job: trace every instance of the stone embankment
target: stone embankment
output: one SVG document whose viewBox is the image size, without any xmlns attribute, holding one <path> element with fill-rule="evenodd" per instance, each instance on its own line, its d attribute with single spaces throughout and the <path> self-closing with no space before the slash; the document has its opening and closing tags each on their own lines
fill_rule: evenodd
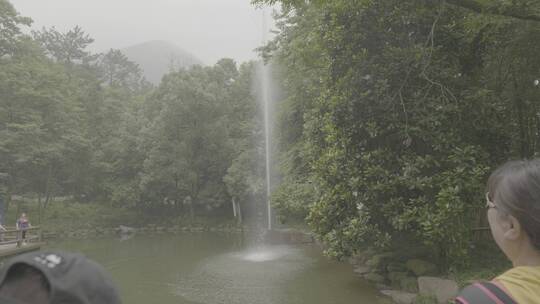
<svg viewBox="0 0 540 304">
<path fill-rule="evenodd" d="M 409 257 L 405 257 L 392 253 L 381 253 L 377 254 L 367 251 L 350 258 L 349 262 L 354 266 L 354 271 L 356 275 L 363 278 L 372 283 L 379 289 L 381 293 L 390 298 L 394 303 L 401 304 L 428 303 L 448 303 L 448 301 L 455 297 L 458 292 L 458 284 L 454 281 L 437 277 L 438 273 L 438 269 L 436 265 L 426 260 Z"/>
</svg>

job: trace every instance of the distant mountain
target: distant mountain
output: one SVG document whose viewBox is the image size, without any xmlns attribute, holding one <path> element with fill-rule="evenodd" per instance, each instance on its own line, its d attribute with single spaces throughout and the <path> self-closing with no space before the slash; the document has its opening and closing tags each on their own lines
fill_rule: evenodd
<svg viewBox="0 0 540 304">
<path fill-rule="evenodd" d="M 121 49 L 121 52 L 125 54 L 130 60 L 138 64 L 143 71 L 145 78 L 152 83 L 157 84 L 161 81 L 162 76 L 169 72 L 171 67 L 175 69 L 182 68 L 187 68 L 194 65 L 203 65 L 202 61 L 193 55 L 170 42 L 164 41 L 149 41 Z"/>
</svg>

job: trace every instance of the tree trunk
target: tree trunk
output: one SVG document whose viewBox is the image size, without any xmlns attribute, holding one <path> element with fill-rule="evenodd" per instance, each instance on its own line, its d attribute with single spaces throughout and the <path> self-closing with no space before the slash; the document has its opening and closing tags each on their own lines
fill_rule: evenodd
<svg viewBox="0 0 540 304">
<path fill-rule="evenodd" d="M 38 224 L 41 225 L 42 211 L 42 196 L 40 192 L 38 194 Z"/>
<path fill-rule="evenodd" d="M 236 202 L 234 198 L 232 198 L 232 201 L 233 213 L 235 219 L 237 216 L 236 206 Z"/>
<path fill-rule="evenodd" d="M 241 226 L 243 222 L 242 215 L 241 206 L 239 202 L 236 202 L 236 207 L 238 216 L 237 217 L 237 221 L 240 226 Z"/>
<path fill-rule="evenodd" d="M 46 184 L 45 195 L 45 202 L 43 208 L 46 209 L 50 200 L 51 195 L 52 181 L 52 164 L 49 164 L 48 168 Z M 40 207 L 41 209 L 41 204 Z"/>
<path fill-rule="evenodd" d="M 13 181 L 13 170 L 11 166 L 10 167 L 9 171 L 8 169 L 7 185 L 5 201 L 4 215 L 6 215 L 7 214 L 12 200 L 13 186 L 14 182 Z"/>
</svg>

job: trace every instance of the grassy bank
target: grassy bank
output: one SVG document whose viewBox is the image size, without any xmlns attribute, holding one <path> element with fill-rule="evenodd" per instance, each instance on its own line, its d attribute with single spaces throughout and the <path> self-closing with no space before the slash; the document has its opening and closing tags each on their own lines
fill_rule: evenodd
<svg viewBox="0 0 540 304">
<path fill-rule="evenodd" d="M 118 227 L 120 225 L 136 227 L 141 227 L 149 225 L 154 225 L 168 227 L 172 226 L 191 227 L 212 227 L 235 226 L 234 222 L 228 219 L 216 218 L 207 218 L 199 217 L 193 218 L 170 215 L 153 215 L 131 209 L 113 206 L 109 204 L 95 203 L 82 203 L 67 199 L 58 199 L 51 203 L 45 208 L 40 209 L 36 200 L 31 198 L 18 198 L 12 201 L 4 220 L 5 225 L 10 226 L 14 226 L 17 219 L 21 212 L 26 212 L 32 225 L 42 227 L 44 231 L 59 233 L 64 233 L 74 231 L 100 228 L 107 229 Z"/>
</svg>

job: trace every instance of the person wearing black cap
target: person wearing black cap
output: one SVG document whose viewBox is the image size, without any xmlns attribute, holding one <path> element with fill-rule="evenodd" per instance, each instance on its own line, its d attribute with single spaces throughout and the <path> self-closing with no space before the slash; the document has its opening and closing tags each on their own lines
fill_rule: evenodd
<svg viewBox="0 0 540 304">
<path fill-rule="evenodd" d="M 0 271 L 0 304 L 7 304 L 120 304 L 121 300 L 113 283 L 109 276 L 100 265 L 79 254 L 57 251 L 38 251 L 20 255 L 10 259 Z"/>
</svg>

